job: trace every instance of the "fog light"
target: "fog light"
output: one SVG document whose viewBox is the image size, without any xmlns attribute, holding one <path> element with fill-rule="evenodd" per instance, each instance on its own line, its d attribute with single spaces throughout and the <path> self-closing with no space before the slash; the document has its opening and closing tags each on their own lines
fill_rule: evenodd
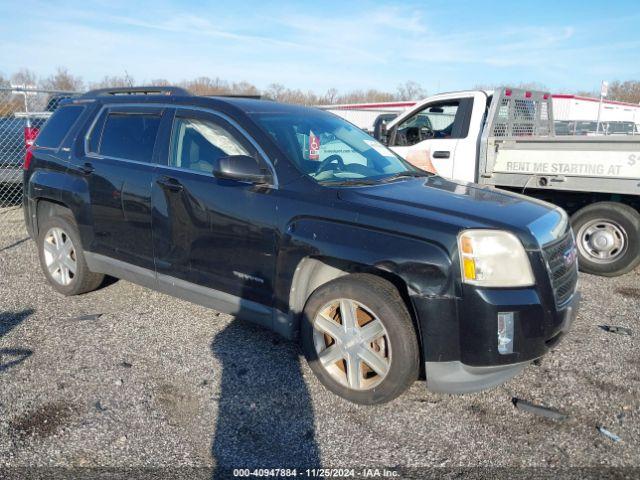
<svg viewBox="0 0 640 480">
<path fill-rule="evenodd" d="M 498 350 L 500 354 L 509 354 L 513 353 L 514 312 L 499 312 L 498 315 Z"/>
</svg>

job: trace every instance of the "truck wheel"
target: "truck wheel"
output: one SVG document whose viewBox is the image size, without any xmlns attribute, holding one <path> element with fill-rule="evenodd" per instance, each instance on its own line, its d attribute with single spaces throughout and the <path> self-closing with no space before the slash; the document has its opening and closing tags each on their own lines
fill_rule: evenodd
<svg viewBox="0 0 640 480">
<path fill-rule="evenodd" d="M 303 351 L 310 366 L 322 384 L 332 392 L 352 402 L 371 405 L 388 402 L 401 394 L 419 377 L 419 348 L 415 329 L 408 311 L 398 292 L 392 284 L 374 275 L 357 273 L 336 279 L 318 288 L 309 298 L 304 308 L 301 332 Z"/>
<path fill-rule="evenodd" d="M 628 272 L 637 266 L 640 261 L 640 216 L 637 211 L 627 205 L 614 202 L 599 202 L 583 208 L 574 214 L 571 218 L 571 223 L 576 236 L 576 240 L 579 256 L 579 265 L 581 270 L 587 273 L 605 276 L 617 276 Z"/>
<path fill-rule="evenodd" d="M 39 228 L 39 234 L 37 240 L 38 251 L 41 266 L 49 283 L 59 292 L 66 296 L 82 294 L 96 289 L 103 281 L 105 275 L 91 272 L 86 263 L 77 228 L 74 220 L 66 215 L 49 217 Z"/>
</svg>

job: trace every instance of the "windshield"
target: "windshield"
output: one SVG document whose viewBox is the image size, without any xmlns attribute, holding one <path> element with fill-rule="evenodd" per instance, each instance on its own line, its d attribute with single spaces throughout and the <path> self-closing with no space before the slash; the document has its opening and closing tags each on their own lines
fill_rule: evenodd
<svg viewBox="0 0 640 480">
<path fill-rule="evenodd" d="M 367 184 L 405 176 L 422 176 L 428 174 L 412 166 L 386 147 L 360 129 L 340 118 L 328 113 L 309 109 L 302 111 L 270 113 L 256 113 L 252 115 L 259 125 L 269 133 L 299 170 L 321 184 Z"/>
</svg>

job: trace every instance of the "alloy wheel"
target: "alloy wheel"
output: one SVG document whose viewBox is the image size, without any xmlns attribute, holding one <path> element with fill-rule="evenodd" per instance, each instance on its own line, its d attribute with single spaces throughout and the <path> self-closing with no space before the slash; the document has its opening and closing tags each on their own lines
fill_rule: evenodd
<svg viewBox="0 0 640 480">
<path fill-rule="evenodd" d="M 380 384 L 388 374 L 391 362 L 391 350 L 388 334 L 382 322 L 373 311 L 361 303 L 350 299 L 337 299 L 324 305 L 318 312 L 314 320 L 314 345 L 321 365 L 334 379 L 342 385 L 355 390 L 368 390 Z"/>
<path fill-rule="evenodd" d="M 76 252 L 72 240 L 65 231 L 58 227 L 55 227 L 48 230 L 44 238 L 44 257 L 45 263 L 51 277 L 59 284 L 65 286 L 69 285 L 75 277 L 77 266 Z"/>
</svg>

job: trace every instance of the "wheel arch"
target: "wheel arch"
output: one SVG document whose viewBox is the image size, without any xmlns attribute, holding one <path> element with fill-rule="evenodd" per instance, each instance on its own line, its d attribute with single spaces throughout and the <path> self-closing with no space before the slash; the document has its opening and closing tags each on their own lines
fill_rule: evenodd
<svg viewBox="0 0 640 480">
<path fill-rule="evenodd" d="M 411 317 L 415 328 L 419 346 L 422 355 L 422 347 L 420 323 L 417 319 L 416 312 L 410 297 L 409 288 L 405 280 L 396 273 L 360 263 L 331 257 L 316 257 L 308 256 L 301 259 L 296 266 L 291 285 L 289 296 L 289 315 L 293 323 L 294 336 L 298 335 L 303 311 L 307 301 L 312 294 L 323 285 L 333 280 L 355 273 L 368 273 L 386 280 L 396 288 L 402 299 Z"/>
<path fill-rule="evenodd" d="M 381 277 L 394 285 L 404 300 L 408 300 L 409 296 L 407 284 L 400 276 L 392 272 L 364 264 L 330 257 L 316 257 L 308 256 L 301 259 L 295 269 L 291 285 L 289 297 L 289 310 L 299 314 L 303 310 L 307 300 L 316 289 L 335 279 L 354 273 L 368 273 Z"/>
<path fill-rule="evenodd" d="M 49 218 L 58 215 L 66 214 L 74 218 L 72 210 L 61 201 L 43 197 L 34 199 L 35 205 L 35 214 L 34 233 L 36 238 L 39 234 L 40 225 Z"/>
</svg>

